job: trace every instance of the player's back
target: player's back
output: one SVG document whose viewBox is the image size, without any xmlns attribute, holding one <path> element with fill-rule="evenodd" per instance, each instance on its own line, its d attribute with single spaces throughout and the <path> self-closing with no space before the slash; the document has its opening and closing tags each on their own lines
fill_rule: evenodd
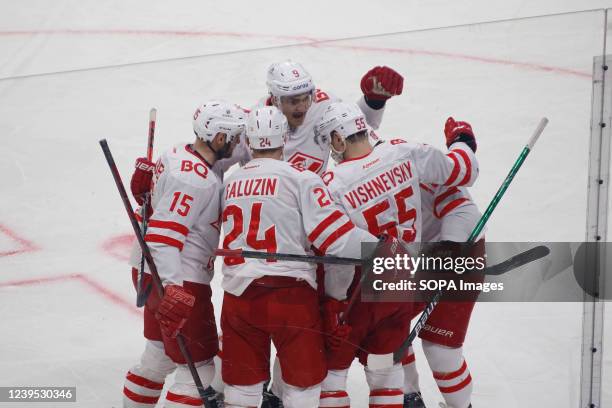
<svg viewBox="0 0 612 408">
<path fill-rule="evenodd" d="M 145 239 L 152 251 L 159 271 L 163 279 L 178 280 L 179 285 L 184 280 L 201 283 L 209 283 L 213 275 L 212 263 L 215 249 L 218 245 L 219 235 L 220 194 L 221 184 L 206 161 L 188 144 L 180 144 L 162 154 L 157 162 L 153 180 L 152 199 L 153 213 L 150 218 Z M 131 258 L 132 264 L 138 268 L 140 257 L 139 251 L 134 251 Z"/>
<path fill-rule="evenodd" d="M 361 242 L 377 242 L 375 237 L 354 225 L 340 207 L 331 198 L 320 177 L 313 173 L 299 169 L 286 162 L 267 158 L 253 160 L 230 176 L 225 183 L 223 195 L 223 219 L 225 235 L 223 245 L 224 249 L 239 249 L 297 254 L 306 254 L 312 246 L 321 253 L 356 258 L 361 256 Z M 310 263 L 225 257 L 223 268 L 223 288 L 238 296 L 255 279 L 268 275 L 288 276 L 306 280 L 312 287 L 316 289 L 315 264 Z"/>
<path fill-rule="evenodd" d="M 308 182 L 308 178 L 319 177 L 311 173 L 300 171 L 286 162 L 269 158 L 261 158 L 252 160 L 226 179 L 223 194 L 223 219 L 225 235 L 223 243 L 224 248 L 300 254 L 306 254 L 309 245 L 302 218 L 300 207 L 300 183 Z M 271 261 L 230 257 L 225 257 L 223 268 L 224 280 L 223 285 L 225 290 L 241 292 L 254 279 L 267 275 L 295 276 L 305 279 L 314 287 L 314 265 L 302 262 Z"/>
<path fill-rule="evenodd" d="M 386 232 L 407 243 L 421 241 L 421 231 L 422 219 L 420 182 L 434 182 L 451 186 L 472 185 L 478 174 L 478 164 L 472 151 L 463 143 L 452 144 L 452 150 L 447 154 L 428 145 L 407 142 L 401 139 L 393 139 L 376 147 L 366 156 L 344 161 L 333 170 L 324 174 L 323 179 L 329 187 L 334 198 L 341 203 L 355 224 L 375 234 Z"/>
<path fill-rule="evenodd" d="M 415 172 L 413 158 L 407 143 L 392 141 L 379 146 L 366 156 L 344 161 L 323 175 L 323 180 L 327 184 L 335 200 L 341 203 L 354 223 L 375 235 L 386 232 L 407 242 L 418 241 L 420 230 L 417 223 L 420 210 L 419 176 Z"/>
</svg>

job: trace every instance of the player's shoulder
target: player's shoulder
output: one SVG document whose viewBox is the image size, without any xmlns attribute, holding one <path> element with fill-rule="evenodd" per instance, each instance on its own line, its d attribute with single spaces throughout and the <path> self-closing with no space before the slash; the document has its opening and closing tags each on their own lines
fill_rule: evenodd
<svg viewBox="0 0 612 408">
<path fill-rule="evenodd" d="M 190 185 L 194 188 L 201 189 L 206 189 L 216 185 L 220 185 L 220 181 L 209 165 L 189 144 L 179 144 L 164 153 L 161 159 L 161 165 L 165 168 L 162 170 L 178 184 Z"/>
<path fill-rule="evenodd" d="M 380 152 L 384 152 L 388 154 L 405 154 L 416 151 L 426 151 L 433 148 L 433 147 L 427 144 L 416 142 L 410 141 L 404 138 L 396 137 L 397 138 L 392 138 L 379 143 L 375 148 Z"/>
<path fill-rule="evenodd" d="M 249 111 L 254 110 L 268 106 L 273 106 L 272 97 L 269 95 L 259 99 L 255 105 L 251 107 Z"/>
<path fill-rule="evenodd" d="M 315 89 L 313 101 L 313 105 L 326 106 L 329 104 L 342 101 L 341 99 L 329 92 L 325 90 L 319 89 Z"/>
<path fill-rule="evenodd" d="M 279 160 L 275 165 L 278 171 L 283 177 L 294 180 L 299 184 L 302 185 L 308 184 L 314 182 L 320 182 L 321 178 L 315 173 L 309 170 L 303 169 L 305 168 L 299 164 L 301 163 L 292 163 L 284 161 Z"/>
</svg>

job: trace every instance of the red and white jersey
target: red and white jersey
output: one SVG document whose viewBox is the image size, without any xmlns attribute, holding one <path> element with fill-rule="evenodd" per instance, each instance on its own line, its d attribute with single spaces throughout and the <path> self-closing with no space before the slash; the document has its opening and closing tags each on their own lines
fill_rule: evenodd
<svg viewBox="0 0 612 408">
<path fill-rule="evenodd" d="M 445 153 L 431 146 L 423 144 L 409 143 L 401 139 L 395 139 L 379 145 L 365 156 L 343 162 L 322 176 L 334 199 L 342 205 L 353 222 L 358 226 L 376 235 L 385 231 L 406 243 L 421 242 L 422 220 L 420 183 L 437 183 L 448 187 L 473 185 L 478 175 L 478 163 L 472 150 L 463 142 L 453 144 L 450 152 Z"/>
<path fill-rule="evenodd" d="M 209 284 L 213 275 L 214 252 L 219 241 L 220 194 L 222 186 L 216 175 L 212 172 L 209 164 L 189 145 L 181 144 L 164 153 L 157 162 L 153 180 L 152 201 L 153 212 L 148 223 L 145 239 L 150 249 L 159 274 L 164 284 L 181 284 L 186 281 Z M 135 267 L 139 267 L 141 254 L 137 243 L 132 251 L 131 264 Z"/>
<path fill-rule="evenodd" d="M 222 219 L 225 235 L 222 248 L 298 254 L 308 254 L 311 245 L 324 254 L 360 258 L 361 242 L 377 242 L 376 238 L 366 231 L 356 228 L 339 206 L 332 200 L 326 187 L 319 176 L 283 161 L 267 158 L 258 158 L 251 161 L 230 175 L 224 182 Z M 267 275 L 297 277 L 305 280 L 316 289 L 316 265 L 311 263 L 255 259 L 238 257 L 224 257 L 222 288 L 235 295 L 241 295 L 253 280 Z"/>
<path fill-rule="evenodd" d="M 338 98 L 320 90 L 316 90 L 312 105 L 307 112 L 302 125 L 289 131 L 288 138 L 284 148 L 284 160 L 293 164 L 303 169 L 312 171 L 320 175 L 327 169 L 330 153 L 329 142 L 316 140 L 314 129 L 317 123 L 321 118 L 326 108 L 332 103 L 342 101 Z M 250 151 L 243 138 L 240 144 L 236 146 L 231 158 L 221 160 L 215 168 L 219 167 L 220 171 L 224 171 L 237 162 L 243 165 L 251 159 Z M 377 110 L 368 107 L 363 96 L 356 102 L 363 112 L 370 127 L 377 129 L 380 125 L 385 108 Z M 253 109 L 272 104 L 270 98 L 263 98 Z"/>
<path fill-rule="evenodd" d="M 465 242 L 480 219 L 481 214 L 466 187 L 448 187 L 435 184 L 427 184 L 421 183 L 421 200 L 423 219 L 421 241 L 425 242 L 446 241 Z"/>
</svg>

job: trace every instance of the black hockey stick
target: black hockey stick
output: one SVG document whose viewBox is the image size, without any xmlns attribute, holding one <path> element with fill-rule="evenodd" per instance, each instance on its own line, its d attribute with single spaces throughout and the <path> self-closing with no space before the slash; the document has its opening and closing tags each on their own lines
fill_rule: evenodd
<svg viewBox="0 0 612 408">
<path fill-rule="evenodd" d="M 488 267 L 484 270 L 485 275 L 495 275 L 493 276 L 501 275 L 509 271 L 520 267 L 526 264 L 547 256 L 550 252 L 550 249 L 546 246 L 540 245 L 515 255 L 504 261 L 495 265 Z"/>
<path fill-rule="evenodd" d="M 219 248 L 215 250 L 215 255 L 229 257 L 242 257 L 259 259 L 303 262 L 332 264 L 355 265 L 361 265 L 364 261 L 359 258 L 350 258 L 330 256 L 322 256 L 280 253 L 273 253 L 235 249 L 223 249 Z"/>
<path fill-rule="evenodd" d="M 163 298 L 164 293 L 164 289 L 150 250 L 145 242 L 126 191 L 106 140 L 102 139 L 99 143 L 103 151 L 124 206 L 141 249 L 151 273 L 153 282 L 160 298 Z M 176 338 L 177 343 L 194 380 L 197 390 L 204 404 L 205 408 L 217 408 L 214 390 L 210 387 L 204 389 L 203 384 L 197 371 L 190 353 L 185 344 L 185 339 L 180 332 Z"/>
<path fill-rule="evenodd" d="M 550 249 L 546 246 L 540 245 L 511 257 L 505 261 L 492 266 L 485 269 L 485 274 L 497 276 L 505 273 L 511 270 L 515 269 L 546 256 L 550 253 Z M 399 363 L 405 355 L 405 353 L 419 333 L 438 303 L 443 292 L 438 290 L 432 299 L 428 304 L 415 324 L 408 337 L 400 347 L 400 348 L 393 353 L 393 363 L 376 363 L 375 365 L 381 364 L 385 366 Z"/>
<path fill-rule="evenodd" d="M 143 307 L 152 289 L 151 283 L 148 284 L 146 288 L 143 287 L 144 277 L 144 268 L 145 260 L 144 255 L 142 253 L 140 267 L 137 279 L 137 298 L 136 303 L 137 307 Z M 150 111 L 148 133 L 147 154 L 147 158 L 150 162 L 152 160 L 154 139 L 156 123 L 156 116 L 157 110 L 153 107 Z M 146 194 L 141 213 L 142 223 L 142 234 L 145 235 L 147 230 L 148 222 L 147 209 L 150 204 L 151 196 L 150 192 Z"/>
<path fill-rule="evenodd" d="M 330 264 L 361 265 L 366 261 L 356 258 L 347 258 L 331 256 L 325 256 L 305 255 L 281 253 L 271 253 L 255 251 L 245 251 L 238 249 L 234 250 L 218 249 L 214 253 L 219 256 L 227 256 L 236 257 L 240 256 L 248 258 L 261 259 L 274 259 L 279 260 Z M 548 247 L 541 245 L 515 255 L 508 259 L 499 263 L 486 268 L 484 271 L 476 271 L 487 275 L 501 275 L 509 271 L 546 256 L 550 251 Z"/>
</svg>

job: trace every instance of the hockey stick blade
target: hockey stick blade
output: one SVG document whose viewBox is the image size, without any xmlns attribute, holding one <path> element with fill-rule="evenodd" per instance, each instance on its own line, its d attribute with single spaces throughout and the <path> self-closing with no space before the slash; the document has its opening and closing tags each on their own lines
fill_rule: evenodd
<svg viewBox="0 0 612 408">
<path fill-rule="evenodd" d="M 547 246 L 541 245 L 518 254 L 506 260 L 485 269 L 485 274 L 488 275 L 498 276 L 537 260 L 545 257 L 551 252 Z M 371 369 L 375 369 L 388 368 L 401 361 L 407 349 L 409 348 L 417 335 L 408 338 L 394 353 L 378 355 L 368 355 L 367 366 Z M 423 311 L 414 327 L 424 325 L 436 305 L 439 301 L 440 296 L 435 296 L 432 300 L 427 309 Z M 442 294 L 438 292 L 435 295 Z M 416 334 L 421 331 L 419 329 Z"/>
<path fill-rule="evenodd" d="M 518 254 L 502 262 L 485 269 L 485 274 L 495 276 L 501 275 L 507 272 L 544 257 L 550 253 L 550 250 L 547 246 L 541 245 Z"/>
</svg>

